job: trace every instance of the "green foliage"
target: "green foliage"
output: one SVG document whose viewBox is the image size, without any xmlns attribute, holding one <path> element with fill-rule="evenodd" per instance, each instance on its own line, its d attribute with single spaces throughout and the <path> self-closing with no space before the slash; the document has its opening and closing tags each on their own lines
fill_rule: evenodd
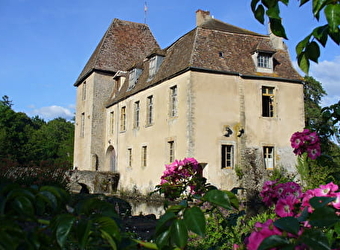
<svg viewBox="0 0 340 250">
<path fill-rule="evenodd" d="M 15 162 L 6 159 L 0 163 L 0 183 L 16 183 L 24 187 L 37 186 L 51 185 L 67 189 L 69 181 L 65 174 L 69 169 L 69 164 L 67 163 L 62 164 L 62 163 L 59 164 L 47 161 L 41 161 L 38 166 L 32 165 L 34 166 L 21 167 Z"/>
<path fill-rule="evenodd" d="M 99 249 L 137 249 L 137 244 L 133 241 L 124 233 L 120 227 L 120 222 L 113 205 L 104 201 L 89 198 L 78 202 L 72 207 L 70 205 L 70 195 L 63 189 L 51 186 L 45 186 L 38 188 L 24 188 L 16 184 L 1 185 L 0 190 L 0 249 Z"/>
<path fill-rule="evenodd" d="M 301 6 L 310 3 L 312 6 L 312 11 L 311 15 L 315 17 L 317 21 L 320 21 L 320 15 L 324 15 L 327 24 L 315 28 L 313 31 L 297 44 L 296 49 L 298 64 L 302 71 L 308 73 L 310 65 L 310 60 L 317 63 L 320 56 L 320 45 L 325 47 L 329 38 L 338 45 L 340 44 L 340 5 L 339 1 L 312 0 L 314 1 L 306 0 L 299 0 Z M 269 19 L 270 27 L 274 35 L 287 39 L 286 32 L 281 20 L 280 11 L 280 2 L 283 4 L 288 6 L 290 0 L 251 0 L 251 8 L 255 18 L 261 23 L 264 24 L 266 15 Z"/>
<path fill-rule="evenodd" d="M 12 103 L 7 96 L 4 96 L 2 101 L 0 101 L 0 161 L 7 161 L 17 162 L 18 165 L 23 166 L 39 166 L 41 162 L 48 161 L 53 164 L 58 163 L 67 163 L 72 167 L 73 157 L 73 148 L 74 124 L 71 123 L 62 118 L 57 118 L 48 122 L 46 122 L 38 117 L 29 118 L 26 114 L 12 110 Z"/>
</svg>

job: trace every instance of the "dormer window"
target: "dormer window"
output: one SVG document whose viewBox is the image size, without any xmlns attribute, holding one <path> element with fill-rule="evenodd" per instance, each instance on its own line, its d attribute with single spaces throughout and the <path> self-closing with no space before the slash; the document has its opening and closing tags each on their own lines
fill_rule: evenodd
<svg viewBox="0 0 340 250">
<path fill-rule="evenodd" d="M 128 91 L 134 88 L 135 84 L 137 83 L 138 79 L 142 72 L 142 70 L 137 68 L 133 68 L 133 69 L 129 71 L 129 84 Z"/>
<path fill-rule="evenodd" d="M 271 64 L 272 66 L 271 60 L 272 62 L 272 58 L 271 54 L 260 52 L 257 57 L 257 67 L 264 68 L 272 69 L 270 68 L 272 68 Z"/>
<path fill-rule="evenodd" d="M 159 55 L 155 55 L 151 57 L 150 56 L 149 63 L 149 76 L 148 80 L 150 80 L 154 77 L 158 70 L 164 58 L 163 56 Z"/>
<path fill-rule="evenodd" d="M 255 51 L 252 57 L 255 65 L 256 66 L 256 70 L 257 72 L 268 73 L 273 73 L 273 54 L 276 52 L 272 51 L 262 51 L 256 50 L 258 51 Z"/>
</svg>

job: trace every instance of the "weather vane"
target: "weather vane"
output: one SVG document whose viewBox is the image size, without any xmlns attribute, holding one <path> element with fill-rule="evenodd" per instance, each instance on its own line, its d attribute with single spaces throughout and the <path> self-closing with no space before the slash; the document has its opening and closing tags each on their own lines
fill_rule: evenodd
<svg viewBox="0 0 340 250">
<path fill-rule="evenodd" d="M 145 2 L 144 5 L 144 24 L 146 24 L 147 13 L 148 7 L 147 6 L 147 2 Z"/>
</svg>

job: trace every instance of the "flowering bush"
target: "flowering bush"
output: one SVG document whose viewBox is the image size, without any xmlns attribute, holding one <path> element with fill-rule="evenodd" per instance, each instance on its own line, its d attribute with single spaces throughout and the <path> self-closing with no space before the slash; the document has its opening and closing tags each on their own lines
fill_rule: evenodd
<svg viewBox="0 0 340 250">
<path fill-rule="evenodd" d="M 315 159 L 321 155 L 320 139 L 319 138 L 316 132 L 313 132 L 308 129 L 304 129 L 303 132 L 295 132 L 292 136 L 290 140 L 291 141 L 291 145 L 294 149 L 295 150 L 293 152 L 297 155 L 302 155 L 303 153 L 307 153 L 308 157 L 312 159 Z"/>
<path fill-rule="evenodd" d="M 195 158 L 186 158 L 182 160 L 175 160 L 172 164 L 166 165 L 166 169 L 163 173 L 160 184 L 156 186 L 156 190 L 164 194 L 165 198 L 172 200 L 185 196 L 188 198 L 192 195 L 197 194 L 203 194 L 205 190 L 206 179 L 202 175 L 202 168 Z"/>
<path fill-rule="evenodd" d="M 261 195 L 265 204 L 269 206 L 274 206 L 274 210 L 277 216 L 276 220 L 268 220 L 264 223 L 255 223 L 255 229 L 246 240 L 246 246 L 248 250 L 267 249 L 279 249 L 283 248 L 292 249 L 336 249 L 340 249 L 340 235 L 339 231 L 340 220 L 338 216 L 340 207 L 340 194 L 338 186 L 331 182 L 318 188 L 312 189 L 302 192 L 300 187 L 296 182 L 279 183 L 276 181 L 268 181 L 264 183 Z"/>
</svg>

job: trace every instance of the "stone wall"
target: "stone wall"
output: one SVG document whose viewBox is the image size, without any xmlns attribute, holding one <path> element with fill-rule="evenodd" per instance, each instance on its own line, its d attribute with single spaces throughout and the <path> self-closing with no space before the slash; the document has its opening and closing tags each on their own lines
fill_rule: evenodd
<svg viewBox="0 0 340 250">
<path fill-rule="evenodd" d="M 68 177 L 70 178 L 70 191 L 74 192 L 97 193 L 111 193 L 117 191 L 117 188 L 120 176 L 119 173 L 112 172 L 106 171 L 108 172 L 98 171 L 87 171 L 73 170 L 68 173 Z"/>
</svg>

